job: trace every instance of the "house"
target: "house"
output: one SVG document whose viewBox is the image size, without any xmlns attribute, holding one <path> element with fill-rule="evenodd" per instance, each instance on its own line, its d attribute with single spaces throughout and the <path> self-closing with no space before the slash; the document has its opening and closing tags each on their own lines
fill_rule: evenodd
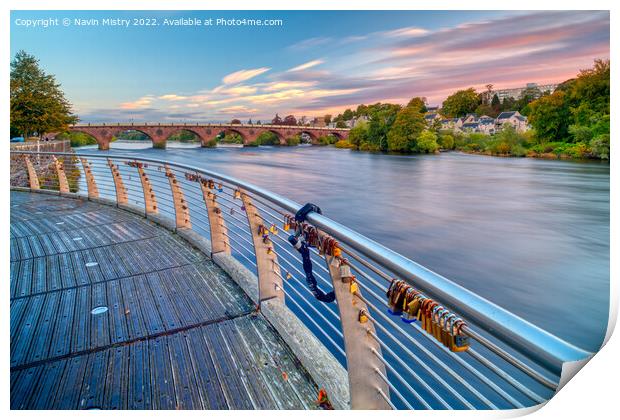
<svg viewBox="0 0 620 420">
<path fill-rule="evenodd" d="M 441 125 L 441 129 L 446 130 L 454 130 L 456 128 L 457 122 L 461 120 L 457 118 L 452 118 L 450 119 L 443 119 L 440 121 Z"/>
<path fill-rule="evenodd" d="M 480 117 L 478 121 L 479 127 L 479 131 L 488 135 L 496 133 L 495 132 L 495 119 L 485 115 L 485 116 Z"/>
<path fill-rule="evenodd" d="M 433 124 L 436 120 L 441 120 L 441 116 L 437 113 L 427 113 L 424 117 L 425 121 L 429 126 Z"/>
<path fill-rule="evenodd" d="M 521 132 L 528 130 L 529 128 L 528 122 L 526 117 L 522 115 L 517 111 L 506 111 L 499 114 L 495 121 L 495 130 L 499 131 L 503 128 L 505 124 L 511 125 L 516 131 Z"/>
</svg>

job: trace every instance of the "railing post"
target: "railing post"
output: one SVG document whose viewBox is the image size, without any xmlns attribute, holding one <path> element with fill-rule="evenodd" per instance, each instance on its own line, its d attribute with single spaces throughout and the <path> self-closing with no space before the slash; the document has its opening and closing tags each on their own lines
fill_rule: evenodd
<svg viewBox="0 0 620 420">
<path fill-rule="evenodd" d="M 227 238 L 228 230 L 221 210 L 218 205 L 216 195 L 209 187 L 209 182 L 203 179 L 200 184 L 207 211 L 210 229 L 211 249 L 212 254 L 223 252 L 226 254 L 231 254 L 230 247 Z"/>
<path fill-rule="evenodd" d="M 173 172 L 168 165 L 165 165 L 166 176 L 168 179 L 172 193 L 175 212 L 176 229 L 185 228 L 191 228 L 189 209 L 187 202 L 185 201 L 183 192 Z"/>
<path fill-rule="evenodd" d="M 56 156 L 52 155 L 53 160 L 55 165 L 58 179 L 59 183 L 59 191 L 62 193 L 69 193 L 70 191 L 68 181 L 64 169 L 64 163 L 57 159 Z"/>
<path fill-rule="evenodd" d="M 95 199 L 99 197 L 99 193 L 92 171 L 89 161 L 85 158 L 81 157 L 80 159 L 83 167 L 87 185 L 88 197 L 90 199 Z"/>
<path fill-rule="evenodd" d="M 38 190 L 40 189 L 40 185 L 39 183 L 38 176 L 34 167 L 34 166 L 27 155 L 24 155 L 24 160 L 27 168 L 29 180 L 29 184 L 31 189 Z"/>
<path fill-rule="evenodd" d="M 249 226 L 252 236 L 255 253 L 258 277 L 259 289 L 259 303 L 266 300 L 274 298 L 284 302 L 284 294 L 281 274 L 277 256 L 273 248 L 274 246 L 269 237 L 267 227 L 263 225 L 263 220 L 260 216 L 258 209 L 254 206 L 250 197 L 242 191 L 241 197 L 248 220 Z"/>
<path fill-rule="evenodd" d="M 381 395 L 379 390 L 389 397 L 389 387 L 376 372 L 377 369 L 386 377 L 385 366 L 377 357 L 372 350 L 381 355 L 381 348 L 379 344 L 367 331 L 375 333 L 374 325 L 369 321 L 362 322 L 360 318 L 362 313 L 368 313 L 368 309 L 365 303 L 358 298 L 352 293 L 351 284 L 352 277 L 343 277 L 340 268 L 341 261 L 339 257 L 329 256 L 326 253 L 325 257 L 331 276 L 338 307 L 343 332 L 352 409 L 373 409 L 390 410 L 390 406 Z M 358 289 L 355 294 L 361 294 Z"/>
<path fill-rule="evenodd" d="M 143 191 L 145 208 L 145 213 L 146 215 L 158 213 L 157 202 L 156 197 L 151 184 L 150 180 L 148 176 L 144 170 L 145 164 L 137 163 L 137 171 L 138 171 Z"/>
<path fill-rule="evenodd" d="M 117 205 L 126 205 L 128 202 L 127 191 L 122 180 L 120 172 L 118 168 L 112 161 L 112 160 L 108 158 L 107 161 L 111 171 L 113 177 L 115 188 Z"/>
</svg>

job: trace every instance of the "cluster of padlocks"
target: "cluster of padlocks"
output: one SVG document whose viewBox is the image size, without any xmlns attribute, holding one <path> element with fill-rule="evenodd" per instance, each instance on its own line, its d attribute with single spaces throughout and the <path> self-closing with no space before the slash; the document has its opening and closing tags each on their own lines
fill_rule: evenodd
<svg viewBox="0 0 620 420">
<path fill-rule="evenodd" d="M 311 246 L 317 249 L 320 255 L 325 255 L 337 257 L 341 257 L 341 250 L 336 239 L 324 233 L 319 233 L 318 229 L 308 223 L 296 221 L 293 215 L 284 215 L 283 229 L 287 231 L 291 230 L 295 231 L 297 235 L 303 235 L 306 242 Z"/>
<path fill-rule="evenodd" d="M 470 343 L 469 337 L 462 332 L 463 328 L 467 324 L 455 314 L 401 280 L 393 280 L 387 292 L 389 311 L 392 315 L 401 316 L 402 322 L 411 323 L 417 320 L 421 323 L 421 327 L 450 350 L 454 352 L 466 351 L 469 347 Z"/>
</svg>

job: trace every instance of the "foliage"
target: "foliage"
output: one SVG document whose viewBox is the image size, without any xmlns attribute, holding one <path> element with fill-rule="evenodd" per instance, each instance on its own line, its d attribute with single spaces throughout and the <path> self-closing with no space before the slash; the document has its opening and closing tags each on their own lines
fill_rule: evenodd
<svg viewBox="0 0 620 420">
<path fill-rule="evenodd" d="M 292 115 L 287 115 L 284 119 L 282 123 L 283 125 L 296 126 L 297 124 L 297 122 L 296 118 Z"/>
<path fill-rule="evenodd" d="M 347 140 L 339 140 L 333 145 L 337 148 L 353 148 L 356 147 Z"/>
<path fill-rule="evenodd" d="M 424 130 L 417 139 L 417 143 L 414 151 L 421 153 L 435 153 L 439 148 L 437 141 L 437 136 L 434 131 L 428 130 Z"/>
<path fill-rule="evenodd" d="M 90 145 L 94 145 L 98 143 L 95 138 L 87 134 L 79 132 L 65 132 L 56 136 L 56 139 L 61 140 L 70 140 L 71 147 L 80 147 Z"/>
<path fill-rule="evenodd" d="M 265 131 L 260 134 L 257 138 L 256 142 L 260 145 L 280 145 L 280 141 L 278 135 L 270 131 Z"/>
<path fill-rule="evenodd" d="M 451 134 L 440 134 L 438 139 L 438 143 L 442 149 L 446 150 L 450 150 L 454 149 L 455 145 L 455 141 L 453 135 Z"/>
<path fill-rule="evenodd" d="M 283 121 L 279 115 L 277 113 L 273 119 L 272 118 L 271 124 L 274 125 L 282 125 Z"/>
<path fill-rule="evenodd" d="M 590 140 L 590 146 L 592 155 L 597 158 L 602 159 L 608 160 L 610 152 L 610 134 L 602 134 Z"/>
<path fill-rule="evenodd" d="M 598 151 L 598 146 L 602 147 L 602 155 L 605 155 L 604 144 L 610 133 L 610 60 L 596 60 L 592 68 L 581 71 L 577 78 L 562 83 L 553 94 L 541 98 L 529 104 L 529 119 L 536 132 L 536 138 L 539 144 L 558 141 L 586 145 Z M 580 154 L 580 148 L 572 148 L 572 152 Z M 598 139 L 595 148 L 590 144 L 594 139 Z M 601 155 L 592 151 L 594 158 Z"/>
<path fill-rule="evenodd" d="M 465 90 L 460 90 L 449 96 L 442 104 L 442 114 L 450 118 L 461 117 L 469 113 L 473 113 L 481 102 L 480 98 L 475 89 L 473 87 Z"/>
<path fill-rule="evenodd" d="M 368 125 L 365 121 L 353 127 L 349 132 L 348 140 L 351 145 L 355 148 L 359 149 L 362 144 L 369 142 L 368 137 Z"/>
<path fill-rule="evenodd" d="M 338 140 L 338 138 L 333 135 L 325 135 L 327 136 L 322 136 L 317 139 L 318 144 L 323 145 L 328 145 L 335 144 Z"/>
<path fill-rule="evenodd" d="M 413 105 L 405 107 L 399 111 L 387 134 L 387 147 L 389 151 L 405 152 L 418 151 L 417 141 L 420 134 L 425 128 L 425 124 L 424 117 L 421 111 L 419 104 L 414 102 Z"/>
<path fill-rule="evenodd" d="M 240 134 L 233 132 L 229 132 L 231 133 L 226 133 L 222 138 L 221 136 L 220 142 L 227 144 L 243 144 L 243 139 Z"/>
<path fill-rule="evenodd" d="M 238 119 L 232 119 L 231 122 L 231 124 L 235 124 L 236 125 L 241 124 L 241 121 Z"/>
<path fill-rule="evenodd" d="M 209 140 L 204 144 L 204 147 L 213 148 L 213 147 L 217 147 L 217 139 L 214 138 Z"/>
<path fill-rule="evenodd" d="M 369 111 L 368 134 L 368 142 L 374 146 L 370 148 L 384 151 L 388 151 L 388 133 L 395 121 L 398 114 L 401 109 L 401 105 L 391 104 L 384 104 L 378 103 L 370 107 Z M 416 111 L 412 108 L 414 112 Z"/>
<path fill-rule="evenodd" d="M 168 138 L 168 141 L 191 142 L 199 142 L 200 138 L 194 133 L 190 131 L 186 130 L 182 130 L 172 135 Z"/>
<path fill-rule="evenodd" d="M 78 119 L 72 112 L 72 106 L 65 97 L 60 85 L 53 75 L 46 74 L 40 66 L 38 61 L 34 56 L 20 50 L 11 62 L 10 79 L 10 123 L 12 128 L 26 138 L 36 134 L 41 138 L 46 133 L 65 131 L 68 125 L 76 123 Z"/>
<path fill-rule="evenodd" d="M 301 137 L 300 135 L 296 135 L 286 139 L 286 142 L 288 146 L 296 146 L 300 144 L 301 142 Z"/>
</svg>

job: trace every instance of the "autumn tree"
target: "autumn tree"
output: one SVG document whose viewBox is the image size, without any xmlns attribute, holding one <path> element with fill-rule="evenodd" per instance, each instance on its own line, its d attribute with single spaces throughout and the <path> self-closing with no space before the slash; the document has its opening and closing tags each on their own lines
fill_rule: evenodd
<svg viewBox="0 0 620 420">
<path fill-rule="evenodd" d="M 77 122 L 78 118 L 72 112 L 72 105 L 65 97 L 60 85 L 53 75 L 46 74 L 35 57 L 22 50 L 18 52 L 11 62 L 10 81 L 10 119 L 11 129 L 20 133 L 26 138 L 35 134 L 41 137 L 47 133 L 66 131 L 68 126 Z"/>
<path fill-rule="evenodd" d="M 297 124 L 297 122 L 296 118 L 292 115 L 287 115 L 284 119 L 282 123 L 283 125 L 296 126 Z"/>
<path fill-rule="evenodd" d="M 460 90 L 451 95 L 443 102 L 442 109 L 442 114 L 448 117 L 454 118 L 457 117 L 461 117 L 469 113 L 473 113 L 481 102 L 479 96 L 473 87 L 465 90 Z"/>
<path fill-rule="evenodd" d="M 413 106 L 408 106 L 400 110 L 397 115 L 387 134 L 387 147 L 389 151 L 407 152 L 414 151 L 417 146 L 417 140 L 420 134 L 425 128 L 424 116 L 420 109 L 418 104 L 414 102 Z"/>
<path fill-rule="evenodd" d="M 241 124 L 241 121 L 238 119 L 232 119 L 231 122 L 231 124 Z"/>
<path fill-rule="evenodd" d="M 274 118 L 273 118 L 271 123 L 274 125 L 282 125 L 283 122 L 281 118 L 277 113 Z"/>
</svg>

